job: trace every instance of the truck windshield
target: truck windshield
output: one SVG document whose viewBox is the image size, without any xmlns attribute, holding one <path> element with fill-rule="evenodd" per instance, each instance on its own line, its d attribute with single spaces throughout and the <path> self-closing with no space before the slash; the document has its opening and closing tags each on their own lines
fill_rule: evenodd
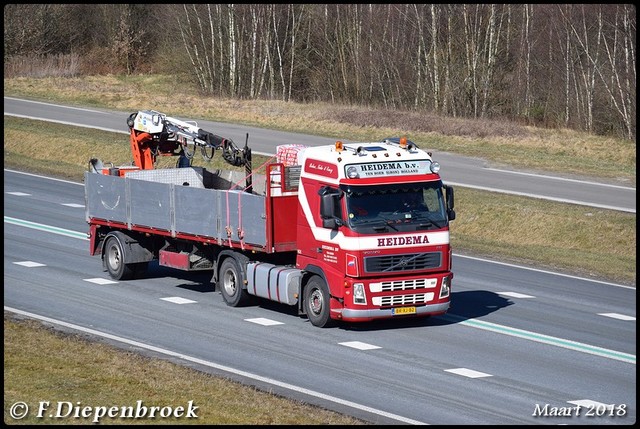
<svg viewBox="0 0 640 429">
<path fill-rule="evenodd" d="M 343 186 L 345 193 L 347 223 L 350 228 L 360 233 L 377 233 L 390 230 L 401 231 L 431 230 L 443 228 L 448 222 L 442 188 L 442 181 L 434 182 L 408 183 L 389 185 L 363 186 Z"/>
</svg>

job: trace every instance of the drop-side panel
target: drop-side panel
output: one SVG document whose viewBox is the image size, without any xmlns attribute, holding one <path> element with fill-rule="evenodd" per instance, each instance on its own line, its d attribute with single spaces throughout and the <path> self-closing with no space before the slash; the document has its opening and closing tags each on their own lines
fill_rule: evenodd
<svg viewBox="0 0 640 429">
<path fill-rule="evenodd" d="M 229 239 L 233 242 L 262 247 L 266 246 L 266 229 L 265 196 L 246 193 L 242 191 L 210 189 L 188 185 L 147 180 L 85 172 L 85 184 L 86 220 L 99 219 L 127 224 L 130 229 L 137 226 L 169 231 L 174 235 L 179 234 L 195 235 L 224 242 Z M 175 176 L 179 181 L 185 178 Z"/>
</svg>

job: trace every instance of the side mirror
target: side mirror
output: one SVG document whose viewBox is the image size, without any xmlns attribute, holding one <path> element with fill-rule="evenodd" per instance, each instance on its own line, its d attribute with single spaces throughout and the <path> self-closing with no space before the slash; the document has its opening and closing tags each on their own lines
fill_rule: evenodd
<svg viewBox="0 0 640 429">
<path fill-rule="evenodd" d="M 453 210 L 454 208 L 454 188 L 451 186 L 447 185 L 443 185 L 445 190 L 445 194 L 447 209 L 449 210 Z"/>
<path fill-rule="evenodd" d="M 322 219 L 327 219 L 333 217 L 335 212 L 335 200 L 334 198 L 335 194 L 330 193 L 326 193 L 321 196 L 320 211 L 320 215 Z"/>
<path fill-rule="evenodd" d="M 334 190 L 325 187 L 320 190 L 320 216 L 322 220 L 324 228 L 336 229 L 344 224 L 340 215 L 340 210 L 339 199 L 342 195 Z"/>
<path fill-rule="evenodd" d="M 456 215 L 454 208 L 454 188 L 451 186 L 447 185 L 443 185 L 445 190 L 446 205 L 447 209 L 447 214 L 449 221 L 451 221 L 455 219 Z"/>
</svg>

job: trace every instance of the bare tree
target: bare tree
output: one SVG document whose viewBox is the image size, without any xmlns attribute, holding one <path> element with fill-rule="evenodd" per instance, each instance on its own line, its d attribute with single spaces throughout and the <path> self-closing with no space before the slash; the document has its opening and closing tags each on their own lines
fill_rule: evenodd
<svg viewBox="0 0 640 429">
<path fill-rule="evenodd" d="M 609 73 L 603 73 L 603 67 L 597 67 L 596 69 L 608 95 L 626 130 L 627 139 L 632 139 L 635 134 L 635 114 L 632 115 L 636 90 L 635 82 L 636 72 L 635 50 L 631 39 L 630 18 L 630 5 L 621 5 L 622 11 L 618 4 L 613 22 L 608 23 L 612 29 L 611 42 L 607 36 L 603 36 L 603 43 L 606 54 Z M 600 28 L 604 27 L 602 10 L 597 15 Z"/>
<path fill-rule="evenodd" d="M 135 73 L 142 67 L 185 75 L 201 92 L 221 96 L 278 99 L 288 101 L 315 100 L 396 109 L 401 108 L 461 117 L 486 118 L 505 117 L 550 126 L 557 125 L 636 139 L 636 15 L 634 6 L 619 4 L 578 5 L 514 4 L 178 4 L 158 5 L 135 4 L 52 4 L 22 5 L 5 5 L 4 28 L 5 67 L 22 56 L 40 57 L 73 53 L 92 71 Z"/>
</svg>

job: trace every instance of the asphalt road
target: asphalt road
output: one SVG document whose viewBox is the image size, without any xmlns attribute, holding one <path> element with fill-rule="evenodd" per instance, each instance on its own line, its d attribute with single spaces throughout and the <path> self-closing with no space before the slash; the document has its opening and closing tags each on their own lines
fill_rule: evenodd
<svg viewBox="0 0 640 429">
<path fill-rule="evenodd" d="M 434 159 L 439 161 L 442 167 L 440 174 L 446 184 L 512 194 L 620 211 L 636 213 L 636 189 L 626 184 L 613 181 L 600 181 L 590 177 L 565 176 L 561 177 L 539 172 L 510 170 L 495 168 L 485 161 L 444 152 L 434 152 Z M 89 108 L 82 108 L 4 97 L 4 115 L 44 120 L 85 127 L 98 128 L 128 134 L 126 119 L 133 112 L 127 112 Z M 249 145 L 254 153 L 275 154 L 278 145 L 289 144 L 303 144 L 309 146 L 335 143 L 332 139 L 320 137 L 210 121 L 200 121 L 198 124 L 201 128 L 233 140 L 241 147 L 249 134 Z M 192 118 L 177 118 L 185 121 Z"/>
<path fill-rule="evenodd" d="M 145 278 L 126 282 L 113 282 L 103 270 L 98 257 L 89 257 L 82 184 L 4 170 L 4 310 L 49 322 L 63 329 L 80 330 L 127 349 L 133 349 L 218 374 L 380 424 L 589 424 L 633 424 L 636 420 L 636 288 L 454 254 L 453 306 L 448 314 L 424 320 L 401 319 L 369 324 L 344 324 L 332 329 L 318 329 L 288 307 L 266 302 L 243 308 L 230 308 L 208 284 L 209 275 L 187 273 L 153 265 Z M 136 404 L 88 404 L 94 406 L 128 406 Z M 63 397 L 42 400 L 60 401 Z"/>
</svg>

